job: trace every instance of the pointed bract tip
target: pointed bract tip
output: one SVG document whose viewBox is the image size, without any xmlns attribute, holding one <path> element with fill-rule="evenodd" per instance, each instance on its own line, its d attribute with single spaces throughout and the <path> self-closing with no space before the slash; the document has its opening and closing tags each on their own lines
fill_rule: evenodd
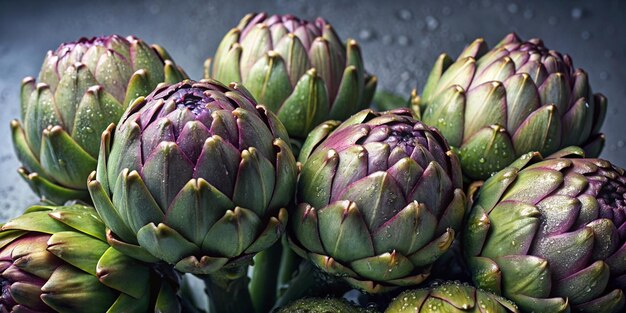
<svg viewBox="0 0 626 313">
<path fill-rule="evenodd" d="M 44 89 L 48 89 L 50 88 L 48 84 L 44 83 L 41 83 L 41 82 L 36 85 L 36 90 L 39 92 L 43 91 Z"/>
<path fill-rule="evenodd" d="M 22 82 L 22 85 L 33 83 L 36 81 L 34 77 L 28 76 L 24 78 L 23 77 L 21 84 Z"/>
<path fill-rule="evenodd" d="M 92 93 L 90 94 L 96 95 L 103 89 L 100 85 L 95 85 L 88 87 L 87 93 Z"/>
<path fill-rule="evenodd" d="M 10 121 L 10 125 L 11 129 L 16 129 L 21 127 L 21 125 L 19 121 L 20 120 L 14 119 Z"/>
</svg>

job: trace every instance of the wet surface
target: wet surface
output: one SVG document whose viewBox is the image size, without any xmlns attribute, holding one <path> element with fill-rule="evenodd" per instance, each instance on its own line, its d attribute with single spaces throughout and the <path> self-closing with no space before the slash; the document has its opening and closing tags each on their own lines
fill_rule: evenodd
<svg viewBox="0 0 626 313">
<path fill-rule="evenodd" d="M 0 127 L 5 127 L 0 139 L 0 222 L 16 215 L 36 199 L 16 172 L 18 164 L 12 149 L 8 121 L 19 116 L 19 85 L 23 77 L 37 75 L 46 51 L 57 47 L 61 42 L 72 41 L 80 37 L 112 34 L 135 35 L 150 43 L 157 43 L 165 47 L 176 61 L 194 79 L 201 79 L 203 60 L 214 52 L 222 36 L 248 12 L 290 13 L 310 19 L 321 15 L 330 22 L 343 39 L 354 38 L 361 44 L 367 69 L 379 77 L 380 87 L 407 95 L 414 86 L 422 87 L 436 57 L 443 51 L 456 56 L 466 43 L 483 36 L 492 47 L 507 33 L 515 31 L 523 38 L 541 37 L 548 48 L 571 54 L 575 65 L 587 70 L 593 90 L 605 94 L 609 100 L 609 110 L 603 130 L 607 135 L 607 143 L 602 156 L 621 166 L 626 166 L 626 106 L 626 35 L 626 3 L 618 1 L 500 1 L 492 0 L 462 1 L 458 0 L 432 1 L 288 1 L 201 1 L 181 0 L 176 2 L 147 0 L 140 1 L 64 1 L 61 5 L 54 1 L 0 1 L 0 112 Z"/>
</svg>

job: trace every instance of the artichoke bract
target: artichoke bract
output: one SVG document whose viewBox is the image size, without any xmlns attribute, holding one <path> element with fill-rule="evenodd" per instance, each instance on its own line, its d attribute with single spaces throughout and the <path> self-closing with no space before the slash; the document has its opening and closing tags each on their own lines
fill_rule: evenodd
<svg viewBox="0 0 626 313">
<path fill-rule="evenodd" d="M 477 39 L 462 51 L 456 62 L 443 53 L 437 60 L 424 88 L 422 95 L 413 99 L 415 113 L 427 124 L 438 128 L 452 146 L 458 150 L 464 175 L 472 180 L 485 180 L 492 173 L 502 169 L 526 152 L 537 151 L 545 155 L 553 153 L 562 148 L 574 145 L 583 147 L 589 157 L 597 157 L 604 146 L 604 135 L 600 133 L 607 109 L 607 99 L 602 95 L 593 93 L 589 84 L 587 72 L 575 68 L 569 56 L 546 48 L 540 39 L 523 41 L 514 34 L 509 34 L 489 52 L 483 39 Z"/>
<path fill-rule="evenodd" d="M 141 95 L 147 95 L 161 82 L 173 83 L 181 81 L 187 75 L 175 65 L 165 50 L 157 45 L 150 46 L 138 38 L 112 35 L 102 37 L 82 38 L 75 42 L 63 43 L 54 51 L 49 51 L 43 63 L 38 80 L 28 77 L 23 80 L 21 91 L 21 117 L 23 124 L 16 120 L 11 121 L 12 138 L 17 156 L 22 165 L 19 172 L 34 192 L 50 201 L 61 204 L 68 200 L 79 199 L 89 202 L 89 195 L 86 186 L 86 178 L 96 167 L 101 132 L 111 123 L 118 121 L 131 100 Z"/>
<path fill-rule="evenodd" d="M 109 241 L 118 249 L 147 262 L 165 261 L 183 272 L 198 274 L 211 274 L 229 265 L 236 266 L 249 261 L 254 254 L 267 248 L 279 239 L 283 231 L 287 216 L 286 206 L 293 198 L 297 168 L 294 157 L 287 142 L 289 136 L 277 117 L 263 106 L 257 105 L 247 91 L 237 84 L 226 86 L 216 81 L 208 80 L 200 82 L 188 81 L 158 88 L 145 98 L 136 99 L 122 117 L 118 126 L 111 125 L 103 134 L 97 171 L 90 175 L 88 185 L 95 206 L 110 230 Z"/>
<path fill-rule="evenodd" d="M 0 231 L 0 284 L 2 291 L 0 298 L 0 311 L 5 312 L 59 312 L 66 313 L 83 312 L 87 313 L 118 312 L 146 313 L 151 312 L 181 312 L 181 304 L 177 295 L 179 282 L 179 276 L 171 269 L 155 267 L 124 255 L 111 247 L 106 241 L 105 226 L 93 208 L 82 205 L 72 205 L 57 207 L 40 205 L 31 207 L 23 215 L 4 224 Z"/>
<path fill-rule="evenodd" d="M 331 119 L 342 120 L 359 111 L 368 107 L 373 96 L 377 80 L 365 72 L 360 48 L 355 40 L 351 39 L 344 45 L 330 24 L 320 17 L 312 22 L 300 19 L 291 15 L 275 15 L 269 16 L 265 13 L 246 15 L 237 26 L 227 33 L 218 47 L 213 59 L 205 63 L 205 76 L 224 82 L 241 82 L 250 91 L 257 101 L 276 113 L 285 126 L 290 136 L 295 139 L 305 139 L 310 130 L 322 122 Z"/>
<path fill-rule="evenodd" d="M 516 313 L 520 312 L 515 304 L 508 300 L 496 295 L 463 283 L 455 282 L 445 282 L 441 283 L 436 283 L 429 287 L 421 289 L 404 291 L 393 300 L 385 311 L 385 313 L 420 313 L 445 312 L 502 313 Z"/>
<path fill-rule="evenodd" d="M 414 120 L 408 108 L 380 113 L 367 109 L 357 113 L 340 125 L 335 121 L 325 122 L 312 131 L 305 142 L 299 158 L 303 165 L 297 188 L 297 206 L 290 215 L 289 239 L 295 251 L 312 262 L 325 272 L 342 277 L 353 286 L 372 293 L 383 292 L 402 286 L 416 285 L 428 277 L 432 263 L 450 247 L 459 228 L 465 211 L 465 196 L 462 190 L 462 177 L 458 160 L 438 131 Z"/>
<path fill-rule="evenodd" d="M 582 155 L 582 150 L 573 148 L 559 152 L 543 161 L 538 153 L 528 153 L 486 181 L 480 189 L 471 209 L 464 234 L 464 248 L 473 281 L 481 288 L 500 294 L 516 302 L 525 312 L 623 312 L 625 300 L 623 290 L 626 280 L 626 215 L 624 197 L 626 190 L 626 177 L 623 170 L 602 159 L 573 158 Z"/>
</svg>

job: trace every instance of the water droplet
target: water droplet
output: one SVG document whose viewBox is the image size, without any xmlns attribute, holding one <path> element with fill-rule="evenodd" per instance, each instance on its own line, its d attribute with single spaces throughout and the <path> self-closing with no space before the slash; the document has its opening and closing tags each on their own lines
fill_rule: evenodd
<svg viewBox="0 0 626 313">
<path fill-rule="evenodd" d="M 618 148 L 620 148 L 624 147 L 625 144 L 623 140 L 618 140 L 617 145 Z"/>
<path fill-rule="evenodd" d="M 412 19 L 412 12 L 406 9 L 401 9 L 403 10 L 398 11 L 398 16 L 401 20 L 408 21 Z"/>
<path fill-rule="evenodd" d="M 403 81 L 406 81 L 410 79 L 410 72 L 408 71 L 404 71 L 400 76 Z"/>
<path fill-rule="evenodd" d="M 398 44 L 401 46 L 408 46 L 410 43 L 408 36 L 400 35 L 397 40 Z"/>
<path fill-rule="evenodd" d="M 364 41 L 368 41 L 372 39 L 374 36 L 372 31 L 368 29 L 362 29 L 359 33 L 359 38 Z"/>
<path fill-rule="evenodd" d="M 515 3 L 511 3 L 507 5 L 507 9 L 510 13 L 514 14 L 518 12 L 519 8 L 517 4 Z"/>
<path fill-rule="evenodd" d="M 573 8 L 571 12 L 571 16 L 574 20 L 578 20 L 582 18 L 584 14 L 584 12 L 582 8 L 576 7 L 574 8 Z"/>
<path fill-rule="evenodd" d="M 442 8 L 442 12 L 443 16 L 449 16 L 452 14 L 452 10 L 451 7 L 447 6 L 445 6 Z"/>
<path fill-rule="evenodd" d="M 388 45 L 392 43 L 393 41 L 393 37 L 390 35 L 384 35 L 382 38 L 382 40 L 383 44 Z"/>
<path fill-rule="evenodd" d="M 439 23 L 438 19 L 433 16 L 429 16 L 431 15 L 427 16 L 426 17 L 425 19 L 427 28 L 429 31 L 433 31 L 435 30 L 439 27 Z"/>
</svg>

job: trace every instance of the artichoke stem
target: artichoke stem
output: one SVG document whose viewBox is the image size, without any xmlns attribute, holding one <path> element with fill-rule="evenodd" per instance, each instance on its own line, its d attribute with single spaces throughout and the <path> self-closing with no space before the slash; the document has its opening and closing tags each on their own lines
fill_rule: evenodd
<svg viewBox="0 0 626 313">
<path fill-rule="evenodd" d="M 209 299 L 209 304 L 208 313 L 231 313 L 254 312 L 251 297 L 248 288 L 249 278 L 245 275 L 237 275 L 236 279 L 221 271 L 217 273 L 208 275 L 202 277 L 205 283 L 205 291 Z M 241 268 L 244 274 L 247 266 Z"/>
<path fill-rule="evenodd" d="M 280 268 L 278 274 L 278 297 L 280 297 L 284 294 L 287 289 L 289 283 L 292 279 L 300 264 L 302 259 L 290 248 L 285 236 L 283 237 L 282 244 L 282 253 L 280 261 Z"/>
<path fill-rule="evenodd" d="M 277 309 L 285 306 L 298 299 L 306 297 L 340 297 L 348 291 L 352 289 L 345 281 L 337 277 L 331 276 L 321 272 L 310 262 L 302 262 L 299 267 L 298 274 L 289 282 L 288 287 L 282 296 L 276 302 L 271 312 Z"/>
<path fill-rule="evenodd" d="M 280 241 L 271 246 L 270 248 L 259 253 L 254 258 L 254 262 L 252 280 L 249 287 L 250 293 L 255 310 L 256 313 L 264 313 L 269 311 L 273 305 L 276 299 L 277 282 L 280 264 L 282 246 Z"/>
</svg>

